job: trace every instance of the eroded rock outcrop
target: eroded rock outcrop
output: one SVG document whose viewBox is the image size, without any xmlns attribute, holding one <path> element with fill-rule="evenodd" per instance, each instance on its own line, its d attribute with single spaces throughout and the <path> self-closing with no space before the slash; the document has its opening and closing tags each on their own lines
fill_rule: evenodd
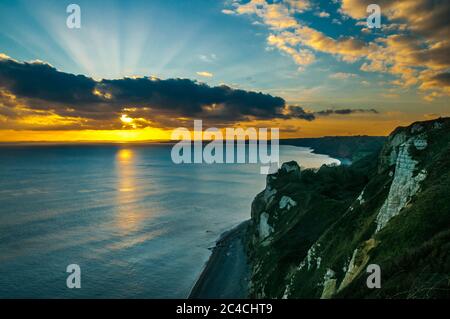
<svg viewBox="0 0 450 319">
<path fill-rule="evenodd" d="M 286 209 L 288 210 L 297 205 L 296 201 L 295 201 L 291 198 L 288 196 L 282 196 L 281 200 L 280 198 L 279 207 L 281 209 Z"/>
<path fill-rule="evenodd" d="M 367 241 L 366 241 L 359 247 L 354 250 L 352 257 L 349 264 L 346 268 L 345 276 L 341 282 L 338 290 L 342 290 L 353 281 L 364 268 L 367 264 L 369 260 L 369 252 L 376 246 L 376 242 L 373 238 Z"/>
<path fill-rule="evenodd" d="M 395 173 L 394 176 L 387 199 L 380 210 L 376 220 L 377 224 L 377 232 L 381 230 L 389 221 L 390 219 L 399 214 L 399 213 L 419 190 L 420 188 L 420 184 L 427 176 L 426 170 L 422 170 L 415 175 L 418 162 L 412 158 L 409 152 L 410 148 L 414 147 L 420 150 L 424 150 L 427 144 L 426 139 L 422 137 L 411 137 L 410 139 L 398 146 L 399 152 L 396 159 Z"/>
<path fill-rule="evenodd" d="M 337 280 L 335 276 L 336 276 L 336 273 L 331 269 L 327 269 L 327 270 L 324 276 L 323 289 L 323 291 L 321 295 L 321 299 L 327 299 L 331 298 L 334 294 L 336 290 L 336 284 Z"/>
</svg>

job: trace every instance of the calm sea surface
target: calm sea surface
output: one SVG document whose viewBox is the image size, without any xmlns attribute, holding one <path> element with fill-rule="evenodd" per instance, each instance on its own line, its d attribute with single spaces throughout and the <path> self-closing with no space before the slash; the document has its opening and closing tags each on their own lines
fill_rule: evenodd
<svg viewBox="0 0 450 319">
<path fill-rule="evenodd" d="M 265 176 L 259 174 L 259 165 L 237 164 L 193 165 L 174 165 L 170 156 L 171 145 L 166 145 L 44 146 L 0 146 L 0 298 L 71 298 L 76 297 L 97 298 L 183 298 L 187 296 L 210 254 L 208 247 L 212 247 L 221 233 L 250 217 L 250 207 L 253 197 L 265 187 Z M 288 146 L 280 146 L 282 161 L 296 160 L 304 167 L 320 167 L 323 163 L 338 162 L 324 155 L 311 154 L 308 149 Z M 67 289 L 66 284 L 66 266 L 77 263 L 81 268 L 81 289 Z"/>
</svg>

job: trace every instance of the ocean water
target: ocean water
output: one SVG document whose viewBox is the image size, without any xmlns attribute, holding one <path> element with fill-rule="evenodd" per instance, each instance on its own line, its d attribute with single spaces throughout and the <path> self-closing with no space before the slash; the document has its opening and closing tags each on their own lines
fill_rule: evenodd
<svg viewBox="0 0 450 319">
<path fill-rule="evenodd" d="M 171 145 L 157 144 L 153 145 L 76 145 L 0 146 L 0 298 L 186 298 L 210 254 L 208 248 L 213 246 L 220 234 L 250 217 L 250 207 L 253 197 L 265 187 L 265 176 L 259 174 L 259 165 L 239 164 L 192 164 L 174 165 L 170 156 Z M 281 161 L 296 160 L 302 167 L 316 167 L 338 161 L 323 155 L 312 154 L 308 149 L 289 146 L 280 146 Z M 81 268 L 81 289 L 68 289 L 66 285 L 66 266 L 77 263 Z"/>
</svg>

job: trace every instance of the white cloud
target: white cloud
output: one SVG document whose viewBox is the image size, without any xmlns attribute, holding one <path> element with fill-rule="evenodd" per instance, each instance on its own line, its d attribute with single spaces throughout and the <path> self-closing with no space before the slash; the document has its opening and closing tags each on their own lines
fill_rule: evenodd
<svg viewBox="0 0 450 319">
<path fill-rule="evenodd" d="M 195 73 L 198 75 L 204 77 L 213 77 L 213 74 L 209 72 L 204 71 L 200 71 Z"/>
<path fill-rule="evenodd" d="M 315 14 L 315 15 L 322 18 L 326 18 L 330 17 L 330 14 L 324 11 L 322 11 Z"/>
<path fill-rule="evenodd" d="M 350 73 L 339 72 L 330 75 L 329 78 L 334 79 L 339 79 L 341 80 L 346 79 L 358 77 L 357 76 L 356 74 Z"/>
<path fill-rule="evenodd" d="M 199 58 L 203 61 L 209 63 L 211 63 L 217 60 L 217 58 L 216 54 L 212 53 L 213 54 L 205 54 L 199 55 Z"/>
<path fill-rule="evenodd" d="M 232 10 L 228 9 L 224 9 L 223 8 L 222 13 L 229 15 L 233 15 L 236 13 Z"/>
<path fill-rule="evenodd" d="M 333 18 L 332 21 L 333 25 L 334 24 L 342 25 L 342 22 L 339 20 L 335 18 Z"/>
<path fill-rule="evenodd" d="M 237 15 L 253 15 L 271 31 L 267 39 L 269 45 L 290 56 L 299 67 L 303 68 L 315 61 L 315 52 L 327 53 L 342 61 L 352 63 L 362 61 L 361 71 L 387 73 L 397 78 L 389 84 L 396 86 L 409 87 L 419 84 L 419 90 L 428 94 L 427 99 L 450 95 L 450 85 L 447 80 L 450 67 L 450 46 L 448 22 L 450 11 L 450 2 L 446 0 L 426 0 L 404 1 L 379 0 L 378 4 L 382 7 L 384 18 L 382 30 L 387 31 L 370 42 L 365 41 L 355 35 L 334 38 L 301 22 L 297 14 L 312 8 L 307 1 L 268 2 L 264 0 L 250 0 L 249 2 L 233 1 L 232 9 Z M 355 24 L 363 26 L 367 15 L 366 9 L 371 0 L 341 0 L 341 8 L 337 11 L 341 14 L 340 19 L 346 20 L 352 18 L 359 21 Z M 333 19 L 332 23 L 341 24 L 341 20 Z M 323 16 L 329 13 L 324 12 Z"/>
<path fill-rule="evenodd" d="M 17 62 L 16 60 L 3 53 L 0 53 L 0 60 L 11 60 Z"/>
</svg>

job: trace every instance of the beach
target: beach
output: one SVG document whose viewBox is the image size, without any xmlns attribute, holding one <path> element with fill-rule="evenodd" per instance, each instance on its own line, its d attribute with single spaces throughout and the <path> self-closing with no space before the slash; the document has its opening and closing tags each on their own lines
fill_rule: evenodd
<svg viewBox="0 0 450 319">
<path fill-rule="evenodd" d="M 238 225 L 238 226 L 223 234 L 214 247 L 212 254 L 199 278 L 195 284 L 190 294 L 189 298 L 194 299 L 229 299 L 233 298 L 244 299 L 248 297 L 248 286 L 250 277 L 250 269 L 243 241 L 248 224 L 251 221 L 247 221 Z"/>
</svg>

